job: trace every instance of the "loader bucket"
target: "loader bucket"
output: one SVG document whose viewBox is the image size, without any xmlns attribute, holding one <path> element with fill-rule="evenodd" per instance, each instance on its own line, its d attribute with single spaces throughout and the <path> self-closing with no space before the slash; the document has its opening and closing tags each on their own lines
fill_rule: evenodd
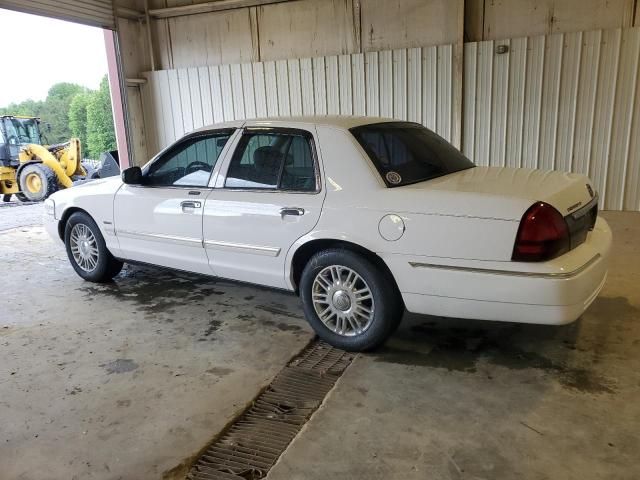
<svg viewBox="0 0 640 480">
<path fill-rule="evenodd" d="M 113 151 L 107 152 L 102 153 L 100 159 L 100 166 L 98 170 L 99 178 L 104 178 L 109 177 L 116 176 L 120 175 L 120 170 L 118 153 L 117 149 Z"/>
</svg>

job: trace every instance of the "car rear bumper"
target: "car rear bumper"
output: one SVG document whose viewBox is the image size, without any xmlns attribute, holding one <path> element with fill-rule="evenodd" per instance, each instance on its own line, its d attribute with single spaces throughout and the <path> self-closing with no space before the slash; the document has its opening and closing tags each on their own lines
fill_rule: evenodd
<svg viewBox="0 0 640 480">
<path fill-rule="evenodd" d="M 589 235 L 586 242 L 567 254 L 551 261 L 537 264 L 507 262 L 489 267 L 473 262 L 444 263 L 444 259 L 435 259 L 438 263 L 425 258 L 409 259 L 402 255 L 393 255 L 384 258 L 393 273 L 402 294 L 407 310 L 415 313 L 464 318 L 546 324 L 564 324 L 576 320 L 595 299 L 605 283 L 612 237 L 609 227 L 604 219 L 599 218 L 594 229 Z"/>
</svg>

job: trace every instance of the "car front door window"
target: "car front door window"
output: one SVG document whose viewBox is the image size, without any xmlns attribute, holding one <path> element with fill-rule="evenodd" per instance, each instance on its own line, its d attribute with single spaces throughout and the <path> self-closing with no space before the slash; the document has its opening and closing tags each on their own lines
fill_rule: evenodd
<svg viewBox="0 0 640 480">
<path fill-rule="evenodd" d="M 187 139 L 177 145 L 151 164 L 143 176 L 143 186 L 169 186 L 204 187 L 208 185 L 211 174 L 222 151 L 232 132 L 226 131 L 220 133 L 197 136 Z"/>
</svg>

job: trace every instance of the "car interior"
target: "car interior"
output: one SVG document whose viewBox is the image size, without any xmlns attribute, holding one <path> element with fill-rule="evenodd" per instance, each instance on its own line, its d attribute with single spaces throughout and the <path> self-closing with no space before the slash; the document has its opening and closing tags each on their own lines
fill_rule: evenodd
<svg viewBox="0 0 640 480">
<path fill-rule="evenodd" d="M 177 150 L 169 153 L 164 157 L 150 165 L 149 169 L 143 177 L 143 184 L 151 186 L 172 185 L 197 186 L 207 186 L 210 175 L 230 135 L 194 138 L 184 144 L 179 146 Z"/>
<path fill-rule="evenodd" d="M 287 134 L 248 134 L 241 142 L 229 168 L 225 185 L 229 188 L 250 188 L 275 189 L 299 191 L 314 191 L 316 186 L 313 160 L 309 143 L 303 136 Z"/>
</svg>

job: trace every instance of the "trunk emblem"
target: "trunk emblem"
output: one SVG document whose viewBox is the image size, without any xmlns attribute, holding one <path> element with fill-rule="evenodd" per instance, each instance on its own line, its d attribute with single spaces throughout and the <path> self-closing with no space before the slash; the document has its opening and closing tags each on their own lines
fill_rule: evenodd
<svg viewBox="0 0 640 480">
<path fill-rule="evenodd" d="M 576 209 L 582 205 L 582 202 L 579 202 L 571 206 L 566 210 L 569 212 L 570 212 Z"/>
<path fill-rule="evenodd" d="M 391 172 L 386 173 L 385 177 L 388 182 L 392 184 L 397 184 L 401 183 L 402 180 L 401 175 L 394 171 L 389 171 Z"/>
<path fill-rule="evenodd" d="M 591 198 L 594 198 L 594 191 L 590 184 L 586 184 L 586 186 L 587 190 L 590 195 Z"/>
</svg>

